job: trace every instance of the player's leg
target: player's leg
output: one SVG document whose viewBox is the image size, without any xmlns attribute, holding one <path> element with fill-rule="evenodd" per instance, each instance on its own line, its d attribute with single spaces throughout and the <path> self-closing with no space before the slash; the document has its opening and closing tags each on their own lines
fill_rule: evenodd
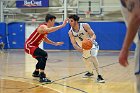
<svg viewBox="0 0 140 93">
<path fill-rule="evenodd" d="M 97 57 L 98 52 L 99 48 L 98 44 L 93 44 L 93 48 L 91 50 L 91 56 L 92 54 L 91 58 L 91 62 L 93 62 L 93 64 L 97 73 L 98 77 L 97 75 L 97 81 L 101 83 L 104 83 L 105 81 L 102 76 L 101 73 L 100 69 L 99 68 L 99 63 Z"/>
<path fill-rule="evenodd" d="M 138 32 L 138 36 L 137 39 L 138 37 L 138 42 L 136 42 L 135 56 L 135 62 L 136 60 L 135 68 L 136 82 L 137 89 L 137 93 L 140 93 L 140 28 Z"/>
<path fill-rule="evenodd" d="M 36 58 L 38 61 L 36 65 L 35 71 L 33 72 L 32 76 L 35 77 L 39 77 L 39 68 L 40 64 L 38 63 L 40 63 L 38 58 Z"/>
<path fill-rule="evenodd" d="M 99 64 L 98 60 L 96 56 L 91 56 L 91 61 L 98 75 L 99 75 L 100 71 L 99 68 Z"/>
<path fill-rule="evenodd" d="M 86 70 L 87 68 L 87 73 L 82 77 L 87 78 L 94 76 L 93 75 L 93 65 L 90 59 L 90 57 L 87 58 L 83 57 L 83 61 L 85 64 Z"/>
<path fill-rule="evenodd" d="M 52 81 L 46 78 L 46 74 L 44 72 L 46 64 L 46 63 L 48 56 L 47 52 L 39 48 L 37 48 L 34 52 L 34 56 L 36 56 L 36 58 L 38 61 L 37 65 L 36 63 L 36 67 L 35 71 L 40 71 L 39 78 L 40 76 L 40 82 L 50 82 Z"/>
</svg>

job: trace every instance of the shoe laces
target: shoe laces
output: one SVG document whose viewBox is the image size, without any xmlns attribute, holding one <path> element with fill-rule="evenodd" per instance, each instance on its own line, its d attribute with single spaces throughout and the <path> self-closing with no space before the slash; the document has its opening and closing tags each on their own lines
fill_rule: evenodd
<svg viewBox="0 0 140 93">
<path fill-rule="evenodd" d="M 51 82 L 52 81 L 47 78 L 43 78 L 42 77 L 43 81 Z"/>
</svg>

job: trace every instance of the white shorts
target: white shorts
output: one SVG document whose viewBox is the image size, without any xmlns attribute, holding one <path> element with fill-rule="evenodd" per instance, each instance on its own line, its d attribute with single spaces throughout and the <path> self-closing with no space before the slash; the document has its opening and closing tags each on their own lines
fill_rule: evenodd
<svg viewBox="0 0 140 93">
<path fill-rule="evenodd" d="M 98 43 L 94 41 L 93 44 L 92 48 L 89 50 L 84 50 L 83 52 L 83 56 L 82 54 L 83 58 L 88 58 L 92 56 L 97 56 L 99 48 L 99 47 Z"/>
</svg>

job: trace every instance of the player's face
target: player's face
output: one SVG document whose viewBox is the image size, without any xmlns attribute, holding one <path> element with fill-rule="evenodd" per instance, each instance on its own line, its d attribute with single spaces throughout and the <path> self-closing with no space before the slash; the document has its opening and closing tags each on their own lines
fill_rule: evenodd
<svg viewBox="0 0 140 93">
<path fill-rule="evenodd" d="M 55 23 L 55 19 L 51 19 L 53 20 L 50 20 L 51 27 L 53 27 Z"/>
<path fill-rule="evenodd" d="M 76 21 L 74 21 L 74 20 L 70 18 L 69 21 L 69 22 L 72 28 L 73 27 L 74 27 L 76 23 Z"/>
</svg>

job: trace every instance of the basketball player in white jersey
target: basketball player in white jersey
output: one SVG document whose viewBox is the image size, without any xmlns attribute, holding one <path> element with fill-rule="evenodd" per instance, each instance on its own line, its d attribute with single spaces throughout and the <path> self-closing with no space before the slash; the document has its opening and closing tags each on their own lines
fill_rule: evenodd
<svg viewBox="0 0 140 93">
<path fill-rule="evenodd" d="M 123 45 L 123 46 L 120 53 L 119 58 L 119 62 L 122 66 L 127 67 L 128 65 L 128 61 L 129 49 L 132 42 L 134 41 L 136 45 L 135 56 L 135 62 L 136 60 L 135 69 L 136 80 L 137 86 L 137 93 L 140 93 L 140 0 L 121 0 L 122 7 L 122 11 L 124 16 L 127 27 L 127 31 Z"/>
<path fill-rule="evenodd" d="M 97 77 L 97 81 L 101 83 L 104 83 L 105 81 L 100 74 L 99 68 L 99 64 L 97 59 L 97 55 L 99 48 L 99 47 L 96 41 L 95 42 L 96 37 L 95 33 L 93 31 L 90 27 L 89 24 L 85 23 L 78 23 L 79 19 L 80 18 L 76 15 L 70 15 L 69 18 L 69 22 L 71 26 L 71 28 L 68 33 L 72 44 L 74 48 L 83 54 L 82 57 L 84 62 L 85 62 L 87 70 L 87 73 L 83 76 L 86 77 L 92 77 L 93 75 L 93 64 L 95 68 L 98 75 Z M 84 38 L 89 38 L 92 42 L 93 40 L 93 46 L 91 50 L 83 50 L 81 46 L 82 46 L 82 42 Z"/>
</svg>

